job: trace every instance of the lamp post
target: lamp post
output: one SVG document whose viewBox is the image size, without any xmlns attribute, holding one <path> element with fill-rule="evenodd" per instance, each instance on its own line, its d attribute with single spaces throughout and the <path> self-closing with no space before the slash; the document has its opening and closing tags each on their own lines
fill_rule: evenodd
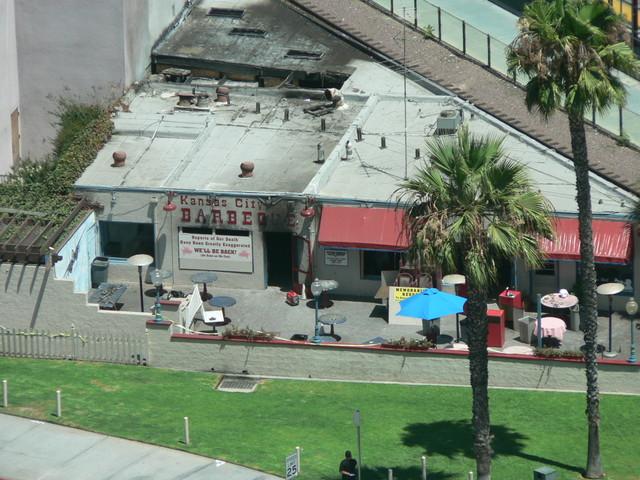
<svg viewBox="0 0 640 480">
<path fill-rule="evenodd" d="M 635 338 L 634 317 L 638 310 L 638 305 L 632 296 L 625 305 L 626 311 L 630 318 L 630 334 L 631 332 L 630 341 L 630 356 L 628 362 L 633 364 L 637 363 L 636 349 L 635 344 Z"/>
<path fill-rule="evenodd" d="M 321 283 L 317 277 L 310 287 L 312 295 L 314 296 L 315 306 L 315 334 L 311 341 L 314 343 L 321 343 L 322 341 L 320 334 L 320 327 L 318 314 L 319 302 L 320 295 L 322 294 L 323 288 Z"/>
<path fill-rule="evenodd" d="M 458 295 L 458 285 L 466 283 L 466 279 L 464 275 L 456 274 L 449 274 L 442 278 L 442 281 L 449 284 L 453 284 L 454 286 L 455 295 Z M 460 334 L 459 317 L 459 313 L 456 313 L 456 343 L 460 342 Z"/>
<path fill-rule="evenodd" d="M 144 307 L 142 273 L 142 268 L 150 265 L 154 260 L 152 256 L 145 254 L 138 254 L 132 256 L 127 259 L 127 262 L 131 265 L 138 267 L 139 287 L 140 293 L 140 304 L 141 312 L 144 312 Z"/>
<path fill-rule="evenodd" d="M 163 320 L 161 313 L 161 305 L 160 300 L 163 280 L 172 276 L 172 272 L 167 270 L 155 269 L 149 274 L 152 282 L 156 289 L 155 317 L 154 320 L 156 322 L 162 322 Z"/>
<path fill-rule="evenodd" d="M 609 299 L 609 339 L 608 352 L 612 352 L 612 299 L 614 295 L 620 292 L 624 289 L 624 285 L 621 283 L 606 283 L 597 287 L 597 293 L 601 295 L 607 295 Z"/>
</svg>

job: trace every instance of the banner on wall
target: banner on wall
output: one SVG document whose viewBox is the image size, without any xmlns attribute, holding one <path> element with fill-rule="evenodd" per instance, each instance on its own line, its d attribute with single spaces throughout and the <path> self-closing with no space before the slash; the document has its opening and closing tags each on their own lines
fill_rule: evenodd
<svg viewBox="0 0 640 480">
<path fill-rule="evenodd" d="M 253 273 L 252 237 L 248 236 L 192 234 L 179 232 L 179 256 L 181 268 L 221 270 L 234 272 Z"/>
</svg>

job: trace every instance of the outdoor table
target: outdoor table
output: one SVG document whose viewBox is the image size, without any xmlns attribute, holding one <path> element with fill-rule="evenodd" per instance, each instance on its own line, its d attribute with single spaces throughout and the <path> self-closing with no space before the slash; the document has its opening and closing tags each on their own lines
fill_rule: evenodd
<svg viewBox="0 0 640 480">
<path fill-rule="evenodd" d="M 324 325 L 330 325 L 330 337 L 339 337 L 335 333 L 334 328 L 336 324 L 340 324 L 344 323 L 348 320 L 345 315 L 337 313 L 328 313 L 320 316 L 319 321 Z"/>
<path fill-rule="evenodd" d="M 92 295 L 89 300 L 89 303 L 98 303 L 100 309 L 117 309 L 117 302 L 127 289 L 127 284 L 121 284 L 101 283 L 96 291 Z"/>
<path fill-rule="evenodd" d="M 542 327 L 542 336 L 551 336 L 557 338 L 562 341 L 563 335 L 566 330 L 566 325 L 563 319 L 556 317 L 544 317 L 541 319 Z M 534 327 L 534 331 L 537 336 L 538 333 L 538 321 L 536 320 Z"/>
<path fill-rule="evenodd" d="M 190 280 L 195 283 L 203 283 L 203 292 L 201 292 L 201 299 L 204 301 L 210 300 L 211 296 L 207 291 L 207 284 L 217 280 L 217 275 L 213 273 L 209 272 L 201 272 L 191 275 Z"/>
<path fill-rule="evenodd" d="M 209 304 L 213 306 L 222 308 L 223 317 L 226 318 L 225 309 L 226 307 L 230 307 L 236 304 L 236 299 L 232 297 L 228 296 L 217 296 L 209 300 Z"/>
<path fill-rule="evenodd" d="M 570 294 L 565 297 L 561 297 L 559 293 L 555 293 L 551 294 L 548 294 L 542 297 L 541 300 L 542 305 L 552 308 L 556 309 L 565 308 L 569 308 L 575 306 L 578 302 L 578 298 L 574 295 L 570 295 Z"/>
</svg>

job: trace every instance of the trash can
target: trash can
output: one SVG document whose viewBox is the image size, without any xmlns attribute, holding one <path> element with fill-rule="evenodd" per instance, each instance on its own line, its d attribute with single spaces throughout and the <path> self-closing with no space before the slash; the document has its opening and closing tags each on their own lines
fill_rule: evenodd
<svg viewBox="0 0 640 480">
<path fill-rule="evenodd" d="M 576 331 L 583 330 L 581 323 L 579 309 L 579 305 L 577 304 L 570 308 L 570 318 L 569 327 L 571 331 Z"/>
<path fill-rule="evenodd" d="M 518 320 L 519 334 L 520 341 L 530 345 L 533 340 L 536 319 L 534 317 L 526 316 Z"/>
<path fill-rule="evenodd" d="M 543 466 L 545 467 L 540 467 L 534 470 L 534 480 L 557 480 L 557 473 L 555 469 L 549 467 Z"/>
<path fill-rule="evenodd" d="M 459 321 L 460 327 L 460 340 L 464 343 L 468 343 L 468 320 L 469 319 L 465 318 Z"/>
<path fill-rule="evenodd" d="M 109 259 L 106 257 L 95 257 L 92 263 L 91 270 L 91 280 L 92 288 L 97 288 L 102 283 L 106 283 L 108 280 L 108 273 Z"/>
<path fill-rule="evenodd" d="M 440 317 L 432 320 L 428 320 L 422 319 L 423 329 L 423 335 L 429 340 L 437 344 L 437 338 L 440 334 Z"/>
</svg>

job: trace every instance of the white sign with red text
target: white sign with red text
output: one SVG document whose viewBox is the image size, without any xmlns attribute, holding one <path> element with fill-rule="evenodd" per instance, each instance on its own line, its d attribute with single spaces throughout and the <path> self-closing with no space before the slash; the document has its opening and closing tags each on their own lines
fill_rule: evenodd
<svg viewBox="0 0 640 480">
<path fill-rule="evenodd" d="M 195 234 L 179 232 L 179 256 L 182 267 L 200 269 L 208 265 L 211 269 L 240 272 L 253 272 L 252 236 L 242 236 L 206 234 Z"/>
</svg>

